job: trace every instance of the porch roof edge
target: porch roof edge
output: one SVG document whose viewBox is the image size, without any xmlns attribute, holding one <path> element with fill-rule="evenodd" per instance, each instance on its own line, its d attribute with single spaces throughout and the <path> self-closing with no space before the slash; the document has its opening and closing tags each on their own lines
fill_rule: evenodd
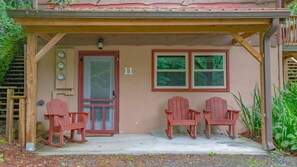
<svg viewBox="0 0 297 167">
<path fill-rule="evenodd" d="M 290 10 L 284 9 L 279 10 L 278 8 L 274 10 L 261 10 L 239 11 L 234 10 L 232 11 L 129 11 L 109 10 L 105 11 L 91 10 L 68 10 L 64 11 L 50 10 L 7 10 L 9 17 L 16 18 L 182 18 L 187 19 L 187 18 L 191 19 L 195 18 L 199 19 L 200 18 L 278 18 L 276 19 L 288 18 L 290 14 Z"/>
</svg>

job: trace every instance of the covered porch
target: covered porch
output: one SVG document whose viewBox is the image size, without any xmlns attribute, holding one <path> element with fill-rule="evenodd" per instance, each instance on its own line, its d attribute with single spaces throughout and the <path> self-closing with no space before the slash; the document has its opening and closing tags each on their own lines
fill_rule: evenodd
<svg viewBox="0 0 297 167">
<path fill-rule="evenodd" d="M 117 134 L 111 137 L 87 137 L 87 142 L 83 144 L 73 143 L 69 142 L 63 147 L 59 148 L 43 145 L 37 148 L 36 153 L 40 155 L 68 155 L 103 154 L 120 154 L 131 155 L 154 154 L 227 154 L 239 154 L 262 155 L 266 155 L 267 153 L 260 144 L 243 137 L 239 137 L 233 140 L 227 136 L 217 134 L 208 139 L 202 134 L 198 134 L 198 138 L 195 140 L 184 134 L 177 135 L 169 141 L 165 133 L 152 133 L 150 134 Z"/>
<path fill-rule="evenodd" d="M 261 85 L 262 105 L 262 137 L 263 145 L 266 150 L 270 150 L 274 149 L 272 141 L 271 91 L 270 38 L 276 30 L 280 19 L 288 17 L 290 11 L 274 9 L 250 10 L 243 11 L 235 9 L 226 11 L 222 10 L 198 11 L 181 11 L 177 10 L 159 11 L 144 11 L 125 10 L 110 11 L 102 10 L 88 11 L 78 11 L 74 10 L 66 11 L 59 11 L 41 10 L 37 12 L 33 11 L 24 11 L 20 10 L 16 11 L 9 11 L 9 16 L 13 18 L 17 24 L 22 25 L 28 34 L 27 63 L 27 95 L 26 110 L 27 114 L 26 119 L 26 149 L 33 151 L 36 149 L 36 122 L 37 108 L 36 104 L 37 100 L 38 73 L 37 66 L 41 59 L 48 57 L 46 55 L 65 35 L 94 33 L 101 34 L 123 35 L 126 34 L 155 34 L 159 35 L 164 34 L 224 34 L 231 37 L 230 45 L 238 43 L 250 53 L 259 63 Z M 256 49 L 245 39 L 256 34 L 259 36 L 259 50 Z M 47 41 L 43 47 L 38 50 L 38 36 Z M 66 90 L 65 95 L 76 93 L 80 90 L 75 89 L 73 90 Z M 203 145 L 203 137 L 191 142 L 196 142 Z M 157 138 L 147 136 L 153 142 Z M 160 141 L 169 140 L 161 136 Z M 95 145 L 100 146 L 100 141 Z M 119 138 L 123 137 L 121 133 Z M 236 140 L 230 140 L 232 141 L 236 143 Z M 85 144 L 86 146 L 92 142 Z"/>
</svg>

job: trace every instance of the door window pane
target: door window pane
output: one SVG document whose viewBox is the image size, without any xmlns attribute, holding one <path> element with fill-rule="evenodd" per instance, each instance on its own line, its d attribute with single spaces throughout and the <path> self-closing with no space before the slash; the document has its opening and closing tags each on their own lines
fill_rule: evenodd
<svg viewBox="0 0 297 167">
<path fill-rule="evenodd" d="M 84 108 L 89 114 L 88 130 L 114 130 L 114 101 L 113 97 L 114 85 L 114 57 L 110 56 L 85 56 L 84 59 L 84 99 L 91 99 L 84 102 L 83 105 L 85 106 Z M 85 107 L 87 106 L 93 106 L 91 107 Z M 104 128 L 103 124 L 105 125 L 105 129 Z M 102 109 L 105 108 L 105 111 Z"/>
</svg>

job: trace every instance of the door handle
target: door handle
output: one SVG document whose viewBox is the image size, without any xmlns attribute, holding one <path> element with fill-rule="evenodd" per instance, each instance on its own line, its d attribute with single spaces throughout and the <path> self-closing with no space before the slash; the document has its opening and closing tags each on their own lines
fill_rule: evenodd
<svg viewBox="0 0 297 167">
<path fill-rule="evenodd" d="M 115 98 L 115 91 L 114 89 L 112 93 L 113 99 Z"/>
</svg>

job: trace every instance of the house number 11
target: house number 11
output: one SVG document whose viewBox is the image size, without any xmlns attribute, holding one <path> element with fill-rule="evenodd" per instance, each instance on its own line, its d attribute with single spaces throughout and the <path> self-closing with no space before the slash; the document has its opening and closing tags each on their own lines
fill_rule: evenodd
<svg viewBox="0 0 297 167">
<path fill-rule="evenodd" d="M 132 69 L 132 67 L 124 67 L 124 74 L 127 75 L 132 75 L 133 74 Z"/>
</svg>

